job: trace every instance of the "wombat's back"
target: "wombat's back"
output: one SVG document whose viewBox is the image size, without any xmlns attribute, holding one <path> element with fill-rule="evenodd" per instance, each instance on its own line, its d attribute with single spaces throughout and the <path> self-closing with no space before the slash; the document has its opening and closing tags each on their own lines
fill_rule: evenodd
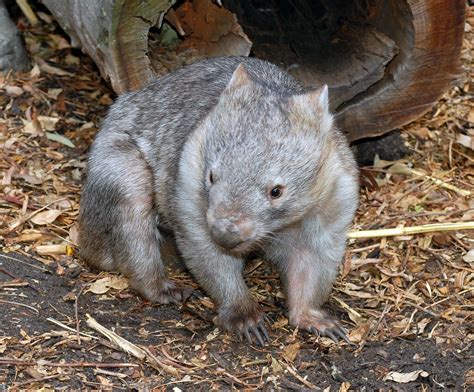
<svg viewBox="0 0 474 392">
<path fill-rule="evenodd" d="M 170 73 L 156 80 L 141 90 L 126 94 L 118 98 L 112 107 L 104 123 L 101 133 L 107 133 L 110 129 L 126 131 L 129 135 L 136 138 L 142 135 L 149 138 L 149 142 L 159 139 L 166 134 L 167 144 L 171 144 L 175 141 L 181 141 L 184 136 L 195 128 L 196 123 L 207 114 L 216 103 L 238 65 L 243 63 L 251 78 L 276 93 L 285 96 L 301 93 L 305 91 L 301 84 L 285 72 L 273 64 L 260 60 L 251 58 L 234 56 L 208 59 L 192 64 Z"/>
<path fill-rule="evenodd" d="M 103 166 L 114 154 L 115 146 L 135 146 L 149 166 L 155 182 L 156 201 L 162 220 L 167 221 L 167 211 L 165 206 L 169 204 L 171 191 L 174 183 L 182 145 L 201 119 L 216 105 L 220 96 L 238 65 L 243 63 L 252 79 L 272 90 L 276 94 L 284 96 L 302 92 L 304 88 L 294 79 L 275 65 L 261 60 L 243 57 L 224 57 L 204 60 L 182 68 L 156 80 L 141 90 L 120 96 L 112 106 L 92 147 L 88 168 L 88 176 L 102 176 L 107 169 Z"/>
</svg>

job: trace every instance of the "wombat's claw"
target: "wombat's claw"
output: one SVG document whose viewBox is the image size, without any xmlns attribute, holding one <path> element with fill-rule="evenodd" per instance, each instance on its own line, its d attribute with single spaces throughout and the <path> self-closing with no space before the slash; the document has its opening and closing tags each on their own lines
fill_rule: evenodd
<svg viewBox="0 0 474 392">
<path fill-rule="evenodd" d="M 298 316 L 292 323 L 293 325 L 297 326 L 301 329 L 304 329 L 319 336 L 324 336 L 328 337 L 337 343 L 342 339 L 349 344 L 353 344 L 349 339 L 345 330 L 339 323 L 338 321 L 326 313 L 325 311 L 312 309 Z"/>
<path fill-rule="evenodd" d="M 320 331 L 314 327 L 311 327 L 309 331 L 317 335 L 329 337 L 331 339 L 336 343 L 338 343 L 340 339 L 342 339 L 349 344 L 353 344 L 349 339 L 346 332 L 341 326 L 337 325 L 331 329 L 325 329 L 321 331 Z"/>
<path fill-rule="evenodd" d="M 253 343 L 249 331 L 251 331 L 260 346 L 264 346 L 266 342 L 270 342 L 270 338 L 269 334 L 264 325 L 263 322 L 259 322 L 256 326 L 254 325 L 251 326 L 244 330 L 243 333 L 248 343 L 251 344 Z"/>
<path fill-rule="evenodd" d="M 266 317 L 257 302 L 252 301 L 250 302 L 244 302 L 236 306 L 224 307 L 220 309 L 216 322 L 219 327 L 224 330 L 235 333 L 240 339 L 245 338 L 248 343 L 252 344 L 256 341 L 257 345 L 264 346 L 266 342 L 270 342 L 270 336 L 265 326 Z"/>
<path fill-rule="evenodd" d="M 166 281 L 163 286 L 163 287 L 159 293 L 156 302 L 163 304 L 179 304 L 185 301 L 191 294 L 193 290 L 190 287 L 172 282 L 170 281 Z"/>
</svg>

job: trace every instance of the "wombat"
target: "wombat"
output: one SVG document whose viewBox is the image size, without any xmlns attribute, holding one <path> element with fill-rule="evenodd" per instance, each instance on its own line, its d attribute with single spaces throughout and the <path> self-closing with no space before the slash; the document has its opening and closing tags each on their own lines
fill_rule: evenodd
<svg viewBox="0 0 474 392">
<path fill-rule="evenodd" d="M 333 118 L 328 109 L 328 88 L 308 89 L 278 67 L 262 60 L 239 57 L 226 57 L 203 60 L 170 73 L 138 91 L 122 95 L 112 106 L 91 148 L 85 187 L 82 194 L 80 213 L 80 256 L 90 265 L 106 270 L 118 270 L 128 277 L 132 287 L 148 300 L 164 303 L 177 302 L 183 300 L 183 287 L 167 279 L 160 251 L 164 231 L 172 231 L 180 254 L 189 270 L 217 304 L 217 325 L 263 345 L 269 338 L 262 309 L 249 292 L 242 275 L 245 256 L 257 250 L 280 270 L 286 290 L 290 325 L 335 339 L 347 338 L 341 326 L 320 307 L 328 297 L 345 251 L 346 232 L 353 218 L 358 202 L 358 173 L 353 157 L 343 134 L 333 126 Z"/>
</svg>

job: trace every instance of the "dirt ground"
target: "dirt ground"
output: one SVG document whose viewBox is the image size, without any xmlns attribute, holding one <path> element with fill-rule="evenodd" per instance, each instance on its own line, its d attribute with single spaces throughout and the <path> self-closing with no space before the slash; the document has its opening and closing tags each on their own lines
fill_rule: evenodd
<svg viewBox="0 0 474 392">
<path fill-rule="evenodd" d="M 307 334 L 287 325 L 283 294 L 277 274 L 268 263 L 256 259 L 247 266 L 245 275 L 252 292 L 266 310 L 271 323 L 271 343 L 263 347 L 252 346 L 218 330 L 213 326 L 214 305 L 186 271 L 173 267 L 171 277 L 195 288 L 185 304 L 161 306 L 144 301 L 129 290 L 125 279 L 116 274 L 91 272 L 75 257 L 76 219 L 87 150 L 114 95 L 89 58 L 73 48 L 49 15 L 40 12 L 41 26 L 32 28 L 21 17 L 18 22 L 35 65 L 31 72 L 0 76 L 0 390 L 52 389 L 227 390 L 231 389 L 266 390 L 474 390 L 473 330 L 474 231 L 442 229 L 431 233 L 350 240 L 347 254 L 327 308 L 341 320 L 353 345 Z M 396 162 L 379 161 L 362 170 L 361 204 L 352 231 L 474 221 L 474 153 L 473 46 L 474 38 L 474 7 L 470 7 L 462 56 L 465 73 L 429 113 L 401 131 L 411 154 Z"/>
</svg>

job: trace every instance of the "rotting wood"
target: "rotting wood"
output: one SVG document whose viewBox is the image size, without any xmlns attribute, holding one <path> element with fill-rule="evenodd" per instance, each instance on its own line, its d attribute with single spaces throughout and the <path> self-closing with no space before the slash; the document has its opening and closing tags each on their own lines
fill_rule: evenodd
<svg viewBox="0 0 474 392">
<path fill-rule="evenodd" d="M 44 2 L 64 29 L 71 37 L 73 45 L 80 47 L 94 60 L 104 77 L 109 78 L 112 86 L 117 93 L 134 90 L 147 84 L 156 77 L 156 73 L 162 74 L 168 72 L 166 56 L 161 56 L 148 38 L 149 29 L 162 27 L 165 14 L 176 1 L 172 0 L 143 1 L 133 0 L 124 0 L 84 2 L 79 0 L 45 0 Z M 209 48 L 202 50 L 203 57 L 225 49 L 228 54 L 248 55 L 250 51 L 250 43 L 245 35 L 239 28 L 234 16 L 209 0 L 198 0 L 189 5 L 185 4 L 180 7 L 188 6 L 191 19 L 178 18 L 184 29 L 189 28 L 188 34 L 194 41 L 199 39 L 198 31 L 205 34 L 203 39 L 212 37 L 213 41 L 204 41 Z M 202 19 L 204 24 L 201 30 L 197 29 L 196 23 Z M 155 59 L 152 65 L 151 59 Z M 213 34 L 217 30 L 217 35 Z"/>
</svg>

